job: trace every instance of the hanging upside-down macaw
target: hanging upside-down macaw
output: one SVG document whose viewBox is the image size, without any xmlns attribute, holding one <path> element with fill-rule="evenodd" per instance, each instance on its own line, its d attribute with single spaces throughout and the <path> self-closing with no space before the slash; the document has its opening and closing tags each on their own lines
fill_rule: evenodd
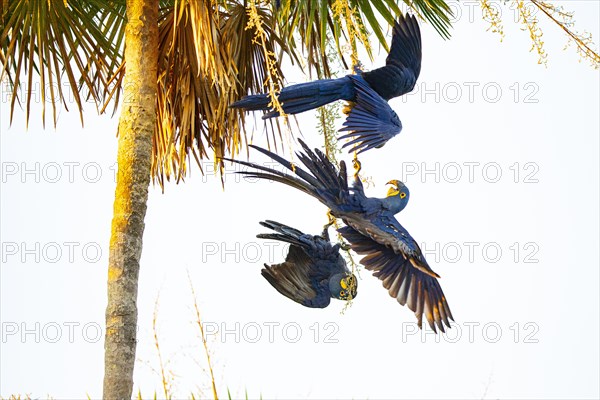
<svg viewBox="0 0 600 400">
<path fill-rule="evenodd" d="M 350 102 L 346 120 L 341 131 L 349 132 L 338 139 L 353 139 L 342 146 L 344 147 L 352 146 L 349 152 L 360 153 L 369 149 L 382 147 L 388 140 L 401 132 L 402 125 L 396 113 L 392 109 L 386 101 L 405 94 L 413 90 L 421 68 L 421 38 L 419 26 L 415 17 L 410 15 L 404 16 L 400 15 L 394 26 L 391 47 L 384 66 L 368 72 L 363 72 L 357 69 L 358 74 L 335 79 L 325 79 L 284 87 L 278 96 L 285 114 L 295 114 L 310 110 L 338 100 L 345 100 Z M 279 112 L 272 108 L 269 94 L 258 94 L 245 97 L 229 106 L 251 111 L 266 110 L 265 119 L 278 116 Z"/>
<path fill-rule="evenodd" d="M 405 208 L 409 199 L 409 189 L 401 182 L 395 179 L 387 183 L 392 185 L 385 198 L 370 198 L 365 195 L 362 184 L 358 176 L 359 166 L 353 184 L 349 188 L 345 163 L 341 160 L 339 171 L 318 148 L 313 152 L 299 139 L 304 151 L 295 154 L 308 171 L 265 149 L 252 145 L 250 146 L 266 155 L 294 173 L 293 175 L 271 168 L 244 161 L 229 160 L 258 170 L 237 172 L 247 176 L 280 182 L 298 189 L 314 197 L 330 209 L 330 213 L 335 217 L 342 219 L 346 226 L 338 230 L 356 253 L 367 255 L 360 260 L 363 265 L 382 281 L 383 285 L 394 298 L 402 305 L 406 305 L 415 313 L 420 328 L 424 314 L 432 330 L 437 332 L 436 326 L 444 333 L 444 324 L 449 327 L 453 318 L 445 297 L 437 279 L 439 275 L 430 268 L 417 243 L 394 216 Z"/>
<path fill-rule="evenodd" d="M 257 238 L 279 240 L 290 244 L 288 253 L 285 262 L 270 266 L 265 264 L 261 274 L 275 289 L 285 296 L 307 307 L 318 308 L 326 308 L 330 303 L 331 298 L 343 300 L 351 300 L 357 296 L 357 282 L 356 278 L 347 267 L 344 258 L 339 254 L 340 244 L 331 245 L 327 229 L 332 223 L 326 224 L 320 236 L 307 235 L 298 230 L 274 221 L 268 220 L 260 224 L 278 233 L 258 234 Z"/>
</svg>

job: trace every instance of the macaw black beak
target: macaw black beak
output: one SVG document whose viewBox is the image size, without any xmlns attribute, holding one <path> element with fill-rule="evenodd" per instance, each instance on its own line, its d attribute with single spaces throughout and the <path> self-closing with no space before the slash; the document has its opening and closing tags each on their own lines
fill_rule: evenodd
<svg viewBox="0 0 600 400">
<path fill-rule="evenodd" d="M 392 185 L 397 186 L 397 180 L 392 180 L 388 182 L 387 181 L 386 185 Z"/>
</svg>

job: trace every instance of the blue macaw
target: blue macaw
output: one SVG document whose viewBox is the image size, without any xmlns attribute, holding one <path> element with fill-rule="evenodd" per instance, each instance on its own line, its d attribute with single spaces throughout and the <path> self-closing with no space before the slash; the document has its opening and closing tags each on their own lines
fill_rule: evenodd
<svg viewBox="0 0 600 400">
<path fill-rule="evenodd" d="M 310 110 L 338 100 L 347 100 L 350 104 L 347 118 L 341 131 L 349 132 L 338 139 L 353 139 L 342 147 L 352 146 L 349 151 L 360 153 L 369 149 L 382 147 L 389 139 L 400 133 L 402 126 L 400 119 L 387 102 L 392 98 L 403 95 L 413 90 L 421 69 L 421 38 L 419 26 L 415 17 L 411 15 L 404 16 L 400 15 L 394 26 L 390 52 L 386 59 L 386 65 L 371 71 L 363 72 L 356 68 L 357 74 L 335 79 L 323 79 L 284 87 L 278 96 L 285 114 L 295 114 Z M 247 95 L 240 100 L 231 104 L 230 107 L 252 111 L 259 110 L 266 110 L 263 120 L 278 116 L 279 112 L 271 108 L 271 100 L 268 94 Z"/>
<path fill-rule="evenodd" d="M 356 278 L 347 267 L 346 262 L 343 257 L 339 254 L 340 244 L 332 245 L 329 238 L 328 229 L 332 222 L 324 226 L 323 233 L 319 236 L 307 235 L 298 230 L 274 221 L 267 220 L 259 223 L 263 226 L 273 230 L 278 233 L 261 234 L 257 235 L 258 238 L 282 241 L 290 244 L 289 250 L 285 262 L 270 266 L 265 263 L 261 272 L 263 277 L 278 291 L 283 295 L 306 307 L 317 308 L 326 308 L 330 303 L 331 298 L 343 300 L 351 300 L 357 296 L 357 282 Z"/>
<path fill-rule="evenodd" d="M 356 253 L 367 255 L 359 261 L 379 279 L 392 297 L 396 298 L 401 305 L 406 305 L 415 313 L 420 328 L 424 314 L 432 330 L 437 332 L 436 326 L 444 333 L 444 323 L 448 328 L 453 318 L 445 297 L 437 279 L 439 275 L 430 268 L 417 243 L 394 216 L 405 208 L 409 199 L 409 190 L 402 182 L 395 180 L 388 182 L 391 186 L 385 198 L 370 198 L 365 195 L 363 186 L 358 176 L 360 165 L 356 159 L 358 165 L 353 184 L 349 187 L 345 161 L 341 161 L 338 170 L 320 150 L 311 151 L 303 141 L 299 140 L 304 151 L 296 153 L 299 160 L 308 171 L 263 148 L 251 145 L 255 149 L 271 158 L 292 172 L 291 174 L 249 162 L 229 160 L 258 170 L 237 172 L 247 176 L 280 182 L 300 190 L 314 197 L 330 209 L 330 213 L 343 221 L 346 226 L 338 230 Z"/>
</svg>

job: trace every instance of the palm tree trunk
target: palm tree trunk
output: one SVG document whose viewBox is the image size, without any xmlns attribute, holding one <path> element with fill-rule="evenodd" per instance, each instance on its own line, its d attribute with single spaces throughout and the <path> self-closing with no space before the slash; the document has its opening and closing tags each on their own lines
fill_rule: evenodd
<svg viewBox="0 0 600 400">
<path fill-rule="evenodd" d="M 108 303 L 106 311 L 105 370 L 103 392 L 104 399 L 131 399 L 133 387 L 133 374 L 136 350 L 137 300 L 138 277 L 150 177 L 152 146 L 152 137 L 156 124 L 157 64 L 158 52 L 158 0 L 127 0 L 127 23 L 125 41 L 126 74 L 124 81 L 124 99 L 119 124 L 118 169 L 110 243 L 108 277 Z"/>
</svg>

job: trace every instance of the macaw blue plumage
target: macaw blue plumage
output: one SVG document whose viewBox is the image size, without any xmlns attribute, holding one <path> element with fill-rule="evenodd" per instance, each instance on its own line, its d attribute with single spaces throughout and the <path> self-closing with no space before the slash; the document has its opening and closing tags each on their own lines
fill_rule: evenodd
<svg viewBox="0 0 600 400">
<path fill-rule="evenodd" d="M 285 114 L 295 114 L 310 110 L 338 100 L 350 101 L 350 111 L 341 131 L 350 132 L 340 137 L 340 139 L 351 138 L 352 142 L 346 143 L 343 147 L 352 146 L 348 152 L 358 151 L 358 153 L 383 146 L 389 139 L 400 133 L 402 126 L 400 120 L 386 101 L 412 91 L 420 73 L 421 65 L 421 38 L 419 26 L 415 17 L 410 15 L 404 16 L 400 15 L 394 26 L 390 52 L 386 59 L 386 65 L 371 71 L 363 72 L 357 69 L 358 74 L 335 79 L 323 79 L 284 87 L 278 96 Z M 249 111 L 266 110 L 263 120 L 278 116 L 279 112 L 272 109 L 269 94 L 247 95 L 240 100 L 231 104 L 230 107 L 244 109 Z"/>
<path fill-rule="evenodd" d="M 258 234 L 258 238 L 282 241 L 290 244 L 289 250 L 285 262 L 270 266 L 265 263 L 261 272 L 263 277 L 278 291 L 283 295 L 306 307 L 317 308 L 326 308 L 330 303 L 331 298 L 343 300 L 351 300 L 357 296 L 357 282 L 356 278 L 347 267 L 344 258 L 339 254 L 340 244 L 331 245 L 327 231 L 331 223 L 327 224 L 320 236 L 307 235 L 298 230 L 277 222 L 268 220 L 260 223 L 260 224 L 278 233 Z"/>
<path fill-rule="evenodd" d="M 356 253 L 367 255 L 359 261 L 379 279 L 392 297 L 396 298 L 401 305 L 406 305 L 415 313 L 420 328 L 424 314 L 432 330 L 437 332 L 436 326 L 444 333 L 444 324 L 449 327 L 453 318 L 445 297 L 437 279 L 439 275 L 430 268 L 417 243 L 394 216 L 404 209 L 409 199 L 409 190 L 401 181 L 393 180 L 388 183 L 392 185 L 385 198 L 370 198 L 366 196 L 357 171 L 353 185 L 349 187 L 345 162 L 341 160 L 339 170 L 320 150 L 311 151 L 303 141 L 299 141 L 304 150 L 295 154 L 308 171 L 265 149 L 252 145 L 251 147 L 266 155 L 291 171 L 293 175 L 275 169 L 244 161 L 229 160 L 258 170 L 237 172 L 250 177 L 272 180 L 294 187 L 314 197 L 330 209 L 332 215 L 342 220 L 346 226 L 338 230 Z"/>
</svg>

